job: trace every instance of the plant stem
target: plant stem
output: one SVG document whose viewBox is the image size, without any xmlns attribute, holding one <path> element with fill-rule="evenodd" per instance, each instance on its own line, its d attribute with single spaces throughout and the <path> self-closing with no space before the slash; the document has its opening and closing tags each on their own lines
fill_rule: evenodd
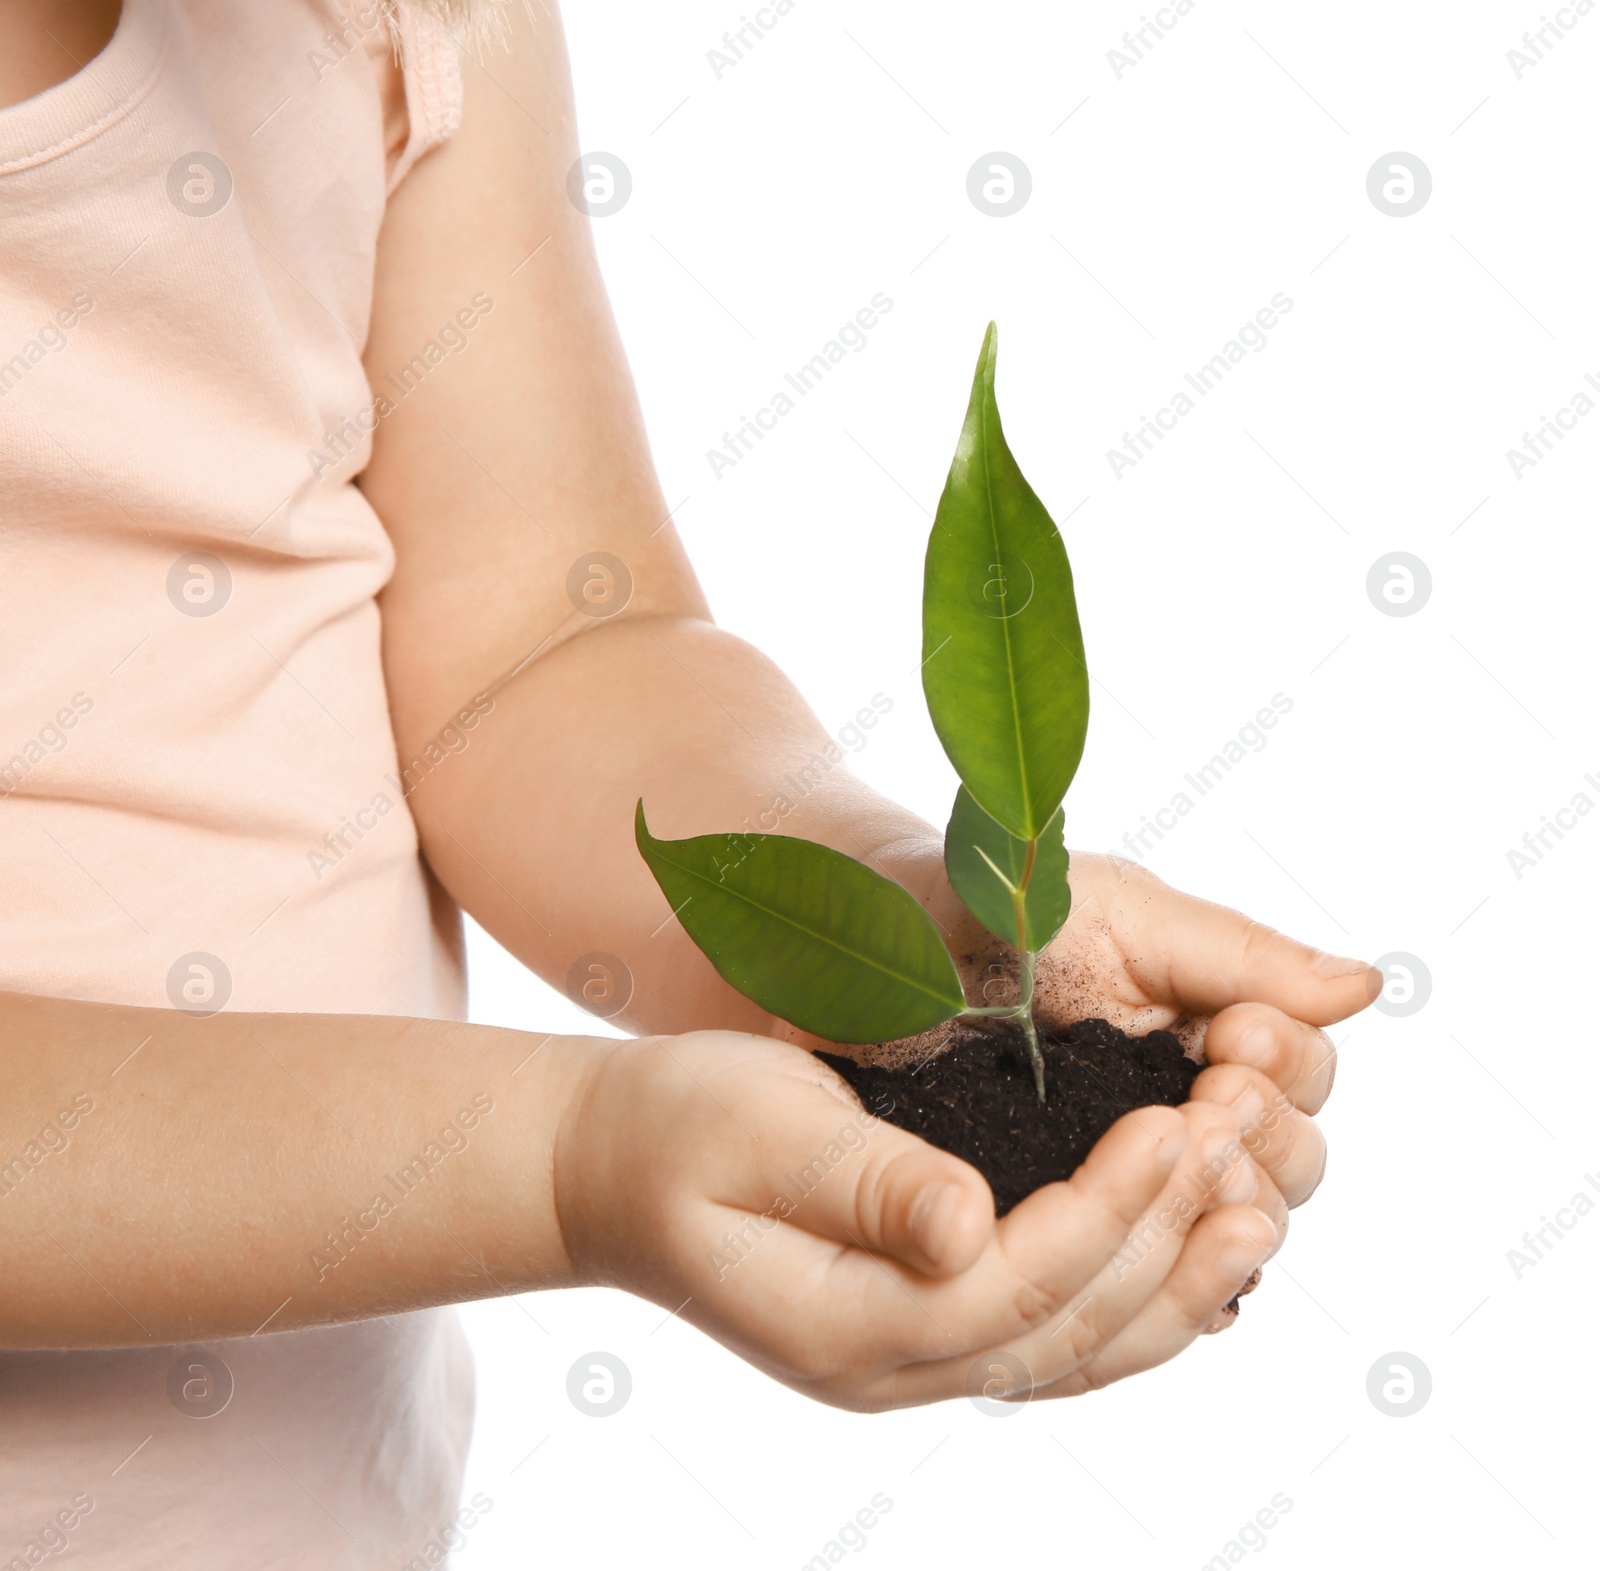
<svg viewBox="0 0 1600 1571">
<path fill-rule="evenodd" d="M 1006 883 L 1012 898 L 1019 962 L 1019 997 L 1016 1004 L 1000 1006 L 969 1006 L 960 1013 L 967 1018 L 1009 1018 L 1019 1021 L 1024 1034 L 1038 1101 L 1042 1105 L 1046 1102 L 1045 1067 L 1033 1013 L 1036 955 L 1031 946 L 1026 907 L 1026 896 L 1036 860 L 1037 840 L 1028 842 L 1023 871 L 1017 886 Z M 990 867 L 1004 883 L 1005 874 L 991 860 Z"/>
<path fill-rule="evenodd" d="M 1040 1047 L 1032 1009 L 1034 988 L 1035 956 L 1031 949 L 1023 949 L 1019 953 L 1021 992 L 1017 1013 L 1025 1034 L 1038 1100 L 1042 1106 L 1046 1099 L 1043 1056 Z"/>
<path fill-rule="evenodd" d="M 1019 990 L 1018 1013 L 1026 1038 L 1038 1101 L 1042 1106 L 1046 1100 L 1044 1064 L 1033 1014 L 1033 1001 L 1035 974 L 1035 955 L 1032 947 L 1026 908 L 1026 897 L 1035 865 L 1038 841 L 1034 839 L 1028 842 L 1022 875 L 1012 894 L 1018 942 L 1019 964 Z"/>
</svg>

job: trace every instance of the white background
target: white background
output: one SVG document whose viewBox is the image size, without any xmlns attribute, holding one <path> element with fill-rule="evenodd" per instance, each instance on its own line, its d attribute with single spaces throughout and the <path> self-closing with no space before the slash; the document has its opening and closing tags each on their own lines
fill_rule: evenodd
<svg viewBox="0 0 1600 1571">
<path fill-rule="evenodd" d="M 708 4 L 615 0 L 567 8 L 584 146 L 620 156 L 634 178 L 630 202 L 595 227 L 667 491 L 720 619 L 776 656 L 835 730 L 880 690 L 895 707 L 853 763 L 867 779 L 941 823 L 954 789 L 915 680 L 921 557 L 986 320 L 1000 321 L 999 397 L 1015 452 L 1068 537 L 1096 689 L 1089 750 L 1067 805 L 1070 844 L 1112 850 L 1278 692 L 1292 712 L 1148 858 L 1162 875 L 1337 951 L 1420 956 L 1433 980 L 1423 1009 L 1343 1026 L 1328 1178 L 1236 1326 L 1157 1371 L 1092 1397 L 989 1419 L 965 1402 L 872 1418 L 829 1411 L 778 1387 L 658 1308 L 600 1290 L 485 1303 L 464 1311 L 480 1362 L 480 1411 L 469 1484 L 495 1501 L 459 1559 L 465 1571 L 534 1565 L 800 1568 L 879 1490 L 894 1502 L 861 1551 L 879 1569 L 965 1564 L 1203 1566 L 1279 1491 L 1294 1505 L 1248 1557 L 1307 1568 L 1412 1564 L 1577 1566 L 1592 1535 L 1592 1446 L 1573 1445 L 1597 1381 L 1593 1312 L 1600 1216 L 1585 1217 L 1518 1281 L 1506 1253 L 1600 1171 L 1589 998 L 1600 817 L 1586 818 L 1519 880 L 1505 855 L 1600 770 L 1591 681 L 1597 410 L 1519 480 L 1505 453 L 1597 375 L 1593 95 L 1600 13 L 1587 15 L 1519 81 L 1507 57 L 1537 9 L 1460 3 L 1294 7 L 1201 0 L 1119 81 L 1106 54 L 1140 18 L 1134 6 L 799 2 L 719 81 L 705 56 L 740 13 Z M 704 455 L 879 290 L 894 303 L 868 342 L 721 480 Z M 1294 301 L 1266 342 L 1120 480 L 1105 455 L 1279 291 Z M 473 1018 L 528 1028 L 595 1031 L 596 1025 L 474 933 Z M 565 1397 L 567 1368 L 594 1349 L 627 1363 L 634 1392 L 616 1417 L 584 1417 Z M 1033 195 L 1014 217 L 982 215 L 965 194 L 968 168 L 995 149 L 1026 162 Z M 1415 216 L 1389 217 L 1368 200 L 1368 168 L 1397 149 L 1427 164 L 1434 191 Z M 1428 1366 L 1433 1395 L 1414 1417 L 1386 1416 L 1367 1397 L 1368 1369 L 1395 1350 Z M 1426 562 L 1433 593 L 1414 616 L 1382 615 L 1365 591 L 1370 567 L 1397 550 Z"/>
</svg>

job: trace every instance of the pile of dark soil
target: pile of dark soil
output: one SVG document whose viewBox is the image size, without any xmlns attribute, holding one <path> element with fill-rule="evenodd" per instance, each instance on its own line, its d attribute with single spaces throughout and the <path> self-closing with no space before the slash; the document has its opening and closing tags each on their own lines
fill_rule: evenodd
<svg viewBox="0 0 1600 1571">
<path fill-rule="evenodd" d="M 1202 1066 L 1187 1057 L 1177 1037 L 1164 1030 L 1133 1038 L 1100 1018 L 1074 1023 L 1060 1035 L 1040 1033 L 1046 1068 L 1046 1103 L 1039 1104 L 1020 1032 L 1009 1025 L 1003 1032 L 962 1024 L 950 1049 L 910 1070 L 863 1066 L 835 1055 L 820 1055 L 848 1081 L 870 1111 L 969 1162 L 989 1180 L 1000 1217 L 1040 1186 L 1069 1177 L 1083 1162 L 1093 1145 L 1118 1118 L 1139 1106 L 1182 1104 Z"/>
<path fill-rule="evenodd" d="M 1039 1104 L 1020 1031 L 961 1024 L 952 1047 L 910 1070 L 865 1066 L 835 1055 L 819 1054 L 850 1084 L 870 1112 L 963 1159 L 983 1173 L 994 1194 L 997 1216 L 1002 1216 L 1040 1186 L 1071 1177 L 1100 1137 L 1124 1114 L 1144 1105 L 1177 1106 L 1188 1100 L 1193 1082 L 1204 1066 L 1189 1058 L 1175 1034 L 1159 1030 L 1131 1037 L 1102 1018 L 1076 1022 L 1060 1034 L 1040 1033 L 1040 1045 L 1045 1059 L 1046 1102 Z M 1241 1291 L 1252 1290 L 1261 1276 L 1258 1270 Z M 1226 1308 L 1236 1314 L 1241 1306 L 1237 1294 Z"/>
</svg>

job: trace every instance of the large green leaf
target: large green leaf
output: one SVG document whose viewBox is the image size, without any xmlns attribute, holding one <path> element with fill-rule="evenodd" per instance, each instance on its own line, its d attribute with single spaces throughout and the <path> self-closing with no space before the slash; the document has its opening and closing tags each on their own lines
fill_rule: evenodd
<svg viewBox="0 0 1600 1571">
<path fill-rule="evenodd" d="M 1005 443 L 994 395 L 996 328 L 990 323 L 977 366 L 969 406 L 929 542 L 924 579 L 923 687 L 937 734 L 962 781 L 985 811 L 1021 839 L 1036 838 L 1059 806 L 1081 759 L 1088 722 L 1089 689 L 1071 571 L 1059 532 Z"/>
<path fill-rule="evenodd" d="M 964 786 L 959 789 L 945 839 L 945 863 L 950 882 L 974 916 L 996 937 L 1021 949 L 1043 950 L 1071 914 L 1063 811 L 1059 808 L 1037 840 L 1031 871 L 1028 867 L 1028 843 L 1014 836 L 982 810 Z M 1020 888 L 1025 872 L 1029 875 L 1023 903 L 1027 930 L 1019 936 L 1013 898 L 1005 884 Z"/>
<path fill-rule="evenodd" d="M 636 811 L 636 843 L 685 929 L 727 981 L 762 1007 L 807 1031 L 844 1044 L 885 1041 L 927 1030 L 966 1007 L 960 979 L 935 924 L 914 897 L 900 886 L 840 852 L 805 840 L 777 835 L 713 834 L 679 840 L 657 840 L 648 830 L 641 800 Z"/>
</svg>

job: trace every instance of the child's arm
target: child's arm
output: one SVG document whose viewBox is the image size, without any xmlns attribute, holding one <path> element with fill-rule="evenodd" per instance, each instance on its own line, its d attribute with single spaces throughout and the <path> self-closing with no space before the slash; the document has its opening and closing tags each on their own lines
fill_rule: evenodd
<svg viewBox="0 0 1600 1571">
<path fill-rule="evenodd" d="M 467 347 L 429 371 L 380 423 L 362 484 L 393 536 L 399 560 L 383 600 L 385 661 L 403 768 L 419 758 L 411 804 L 429 861 L 455 897 L 525 962 L 558 987 L 580 955 L 608 951 L 631 972 L 632 1000 L 619 1021 L 646 1032 L 721 1026 L 800 1038 L 725 985 L 675 921 L 633 845 L 633 802 L 642 795 L 661 836 L 762 827 L 819 840 L 869 861 L 923 898 L 963 954 L 985 946 L 944 879 L 938 832 L 833 765 L 801 796 L 789 783 L 830 740 L 785 675 L 752 647 L 713 625 L 668 518 L 583 216 L 567 196 L 567 174 L 579 152 L 560 28 L 542 6 L 537 27 L 513 4 L 511 48 L 465 64 L 465 119 L 458 137 L 420 162 L 394 196 L 384 227 L 367 367 L 377 393 L 463 308 L 476 317 Z M 1317 1028 L 1358 1010 L 1372 997 L 1371 972 L 1329 958 L 1107 858 L 1074 858 L 1075 913 L 1040 973 L 1047 1015 L 1053 967 L 1093 981 L 1064 1006 L 1144 1028 L 1215 1013 L 1208 1044 L 1215 1071 L 1198 1094 L 1230 1098 L 1246 1085 L 1314 1112 L 1332 1074 L 1331 1045 Z M 1286 1195 L 1298 1202 L 1321 1175 L 1321 1136 L 1297 1110 L 1261 1157 Z M 627 564 L 633 595 L 619 615 L 586 616 L 568 595 L 573 564 L 598 550 Z M 457 726 L 440 750 L 440 732 L 486 690 L 494 706 L 470 730 Z M 798 801 L 779 821 L 771 810 L 779 794 Z M 819 636 L 845 636 L 820 620 Z"/>
<path fill-rule="evenodd" d="M 797 1048 L 722 1032 L 616 1043 L 393 1018 L 222 1014 L 204 1021 L 162 1011 L 0 994 L 0 1348 L 155 1346 L 283 1330 L 543 1287 L 606 1282 L 656 1299 L 790 1384 L 839 1405 L 874 1408 L 961 1394 L 980 1354 L 1006 1345 L 1057 1395 L 1088 1388 L 1169 1358 L 1197 1334 L 1279 1235 L 1259 1209 L 1254 1168 L 1238 1156 L 1239 1122 L 1218 1106 L 1144 1109 L 1117 1125 L 1070 1183 L 1048 1186 L 997 1224 L 984 1181 L 963 1163 L 864 1113 L 830 1072 Z M 1220 1153 L 1221 1187 L 1201 1168 Z"/>
</svg>

